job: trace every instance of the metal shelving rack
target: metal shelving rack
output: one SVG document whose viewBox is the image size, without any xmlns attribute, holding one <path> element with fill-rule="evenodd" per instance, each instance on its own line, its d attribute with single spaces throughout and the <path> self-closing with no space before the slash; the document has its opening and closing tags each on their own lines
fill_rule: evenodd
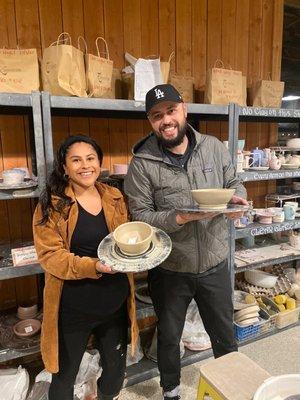
<svg viewBox="0 0 300 400">
<path fill-rule="evenodd" d="M 20 94 L 0 93 L 0 114 L 19 115 L 29 115 L 33 133 L 34 139 L 34 149 L 36 161 L 36 166 L 38 181 L 38 185 L 36 189 L 32 189 L 28 195 L 21 196 L 24 198 L 29 198 L 38 197 L 40 193 L 40 189 L 44 184 L 46 175 L 44 153 L 43 131 L 41 109 L 40 92 L 33 92 L 30 94 Z M 12 191 L 21 189 L 1 190 L 0 188 L 0 200 L 6 200 L 20 198 L 16 196 L 13 196 Z"/>
<path fill-rule="evenodd" d="M 43 134 L 45 153 L 46 170 L 50 171 L 53 161 L 52 116 L 77 116 L 107 118 L 140 119 L 146 119 L 144 103 L 127 100 L 117 100 L 52 96 L 46 92 L 42 92 L 41 97 L 43 124 L 37 126 Z M 239 125 L 239 121 L 268 122 L 293 122 L 300 119 L 300 110 L 287 110 L 243 107 L 233 104 L 226 106 L 199 104 L 188 104 L 188 118 L 192 124 L 202 120 L 229 121 L 228 132 L 229 150 L 235 165 Z M 233 278 L 235 273 L 234 262 L 235 239 L 243 237 L 261 235 L 266 233 L 287 230 L 300 227 L 300 220 L 267 226 L 268 232 L 265 232 L 266 226 L 255 224 L 240 230 L 235 230 L 233 222 L 230 222 L 229 238 L 230 242 L 230 266 Z M 156 364 L 144 358 L 141 363 L 128 367 L 128 375 L 125 385 L 127 386 L 158 375 Z M 300 170 L 282 170 L 278 171 L 258 171 L 245 172 L 239 175 L 243 181 L 254 181 L 300 177 Z M 195 353 L 188 352 L 182 361 L 183 366 L 206 358 L 212 355 L 211 350 Z M 18 268 L 18 277 L 42 272 L 39 264 Z M 138 303 L 137 318 L 143 318 L 152 316 L 154 312 L 152 306 Z M 0 362 L 37 352 L 36 351 L 24 352 L 9 351 L 5 354 L 0 355 Z M 10 102 L 7 106 L 16 108 L 18 98 L 12 95 Z M 14 276 L 15 272 L 10 275 L 11 271 L 7 269 L 2 275 L 4 280 Z M 31 108 L 27 99 L 26 104 L 20 107 Z M 258 268 L 264 266 L 261 264 L 254 267 Z M 32 93 L 32 99 L 37 97 Z M 21 96 L 24 103 L 25 97 Z"/>
<path fill-rule="evenodd" d="M 282 109 L 270 108 L 248 107 L 244 107 L 236 105 L 237 125 L 241 122 L 296 122 L 300 123 L 300 109 Z M 235 239 L 250 237 L 271 233 L 280 232 L 300 228 L 300 220 L 297 219 L 293 221 L 285 221 L 281 223 L 275 223 L 271 225 L 252 224 L 242 229 L 235 229 Z M 292 169 L 288 170 L 282 170 L 250 171 L 246 171 L 237 175 L 245 182 L 252 181 L 274 180 L 300 177 L 300 169 Z M 277 259 L 272 262 L 271 260 L 265 263 L 260 263 L 252 264 L 244 268 L 239 268 L 235 270 L 234 265 L 234 254 L 231 260 L 231 268 L 238 272 L 251 268 L 260 268 L 269 265 L 273 265 L 282 262 L 286 262 L 295 260 L 300 258 L 297 256 L 282 257 L 282 259 Z M 266 201 L 270 200 L 275 201 L 281 201 L 294 199 L 300 197 L 300 193 L 296 193 L 291 195 L 278 195 L 270 194 L 266 196 Z M 288 150 L 288 148 L 283 148 L 281 147 L 277 149 L 281 149 Z M 236 153 L 237 148 L 233 149 Z M 238 133 L 238 126 L 236 131 Z M 295 151 L 298 149 L 293 149 Z"/>
</svg>

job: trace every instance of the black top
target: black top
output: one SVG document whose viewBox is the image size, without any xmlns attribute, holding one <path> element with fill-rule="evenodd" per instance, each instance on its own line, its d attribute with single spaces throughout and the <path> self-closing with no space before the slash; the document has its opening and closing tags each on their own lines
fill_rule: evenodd
<svg viewBox="0 0 300 400">
<path fill-rule="evenodd" d="M 187 163 L 191 155 L 196 144 L 196 141 L 194 136 L 188 129 L 186 133 L 188 140 L 188 145 L 186 150 L 184 154 L 176 154 L 164 147 L 163 146 L 163 151 L 164 153 L 167 157 L 170 162 L 174 165 L 181 167 L 185 169 L 187 168 Z"/>
<path fill-rule="evenodd" d="M 61 311 L 72 310 L 79 310 L 87 314 L 103 316 L 113 313 L 120 308 L 128 296 L 129 288 L 129 283 L 126 274 L 118 273 L 114 274 L 104 274 L 98 279 L 65 280 L 64 282 L 61 300 Z M 77 202 L 79 210 L 78 219 L 71 240 L 70 252 L 78 256 L 85 256 L 97 258 L 97 249 L 100 242 L 103 238 L 109 234 L 103 210 L 96 216 L 88 212 Z"/>
</svg>

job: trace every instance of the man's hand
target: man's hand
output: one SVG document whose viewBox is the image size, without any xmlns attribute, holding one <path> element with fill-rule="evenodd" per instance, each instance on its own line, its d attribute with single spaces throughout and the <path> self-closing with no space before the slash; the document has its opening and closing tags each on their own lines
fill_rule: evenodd
<svg viewBox="0 0 300 400">
<path fill-rule="evenodd" d="M 230 201 L 231 204 L 242 205 L 248 206 L 249 204 L 247 200 L 241 197 L 234 195 L 233 195 L 232 199 Z"/>
<path fill-rule="evenodd" d="M 239 205 L 243 205 L 248 206 L 249 204 L 247 200 L 241 197 L 234 195 L 231 200 L 230 203 L 232 204 Z M 238 211 L 226 214 L 227 218 L 233 220 L 241 218 L 244 214 L 244 211 L 240 210 L 242 211 Z"/>
<path fill-rule="evenodd" d="M 189 213 L 177 214 L 176 217 L 176 221 L 178 225 L 183 225 L 189 222 L 193 221 L 197 221 L 205 219 L 211 219 L 218 215 L 219 215 L 219 213 L 211 212 L 199 212 L 195 213 Z"/>
</svg>

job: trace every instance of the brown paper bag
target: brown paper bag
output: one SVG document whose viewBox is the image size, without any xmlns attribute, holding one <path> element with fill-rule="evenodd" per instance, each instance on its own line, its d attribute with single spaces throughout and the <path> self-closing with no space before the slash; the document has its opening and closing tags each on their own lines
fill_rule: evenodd
<svg viewBox="0 0 300 400">
<path fill-rule="evenodd" d="M 170 67 L 172 59 L 175 57 L 175 51 L 171 52 L 171 53 L 167 62 L 164 62 L 160 61 L 160 65 L 161 73 L 163 81 L 163 83 L 168 83 L 170 70 Z"/>
<path fill-rule="evenodd" d="M 134 73 L 130 73 L 122 72 L 121 76 L 122 76 L 123 97 L 124 99 L 133 100 L 134 98 Z"/>
<path fill-rule="evenodd" d="M 0 92 L 15 93 L 29 93 L 35 90 L 39 90 L 39 69 L 36 49 L 0 49 Z"/>
<path fill-rule="evenodd" d="M 122 99 L 122 85 L 121 70 L 119 69 L 113 68 L 112 74 L 111 85 L 110 89 L 107 93 L 107 98 L 112 99 Z"/>
<path fill-rule="evenodd" d="M 244 95 L 243 94 L 243 89 L 242 72 L 230 69 L 225 69 L 222 61 L 217 60 L 214 67 L 207 72 L 206 83 L 205 102 L 211 104 L 224 104 L 233 103 L 242 104 Z M 216 64 L 219 62 L 221 64 L 221 68 L 216 68 Z"/>
<path fill-rule="evenodd" d="M 185 103 L 193 103 L 194 101 L 194 78 L 190 76 L 184 76 L 176 74 L 170 74 L 169 81 L 169 83 L 173 85 L 178 91 L 181 95 Z"/>
<path fill-rule="evenodd" d="M 86 68 L 87 84 L 89 95 L 93 97 L 102 98 L 108 98 L 110 94 L 111 90 L 111 85 L 113 70 L 113 62 L 110 58 L 107 43 L 104 38 L 98 37 L 96 40 L 97 56 L 90 54 L 85 55 Z M 99 39 L 104 42 L 106 50 L 106 58 L 100 56 L 98 44 Z"/>
<path fill-rule="evenodd" d="M 271 107 L 280 108 L 284 90 L 284 82 L 279 81 L 263 80 L 258 80 L 250 90 L 251 96 L 251 104 L 256 107 Z"/>
<path fill-rule="evenodd" d="M 83 52 L 71 45 L 71 38 L 69 34 L 64 32 L 65 33 L 60 34 L 57 41 L 53 43 L 47 48 L 45 48 L 41 65 L 43 88 L 43 90 L 48 91 L 54 95 L 72 95 L 80 97 L 87 97 L 86 88 L 86 82 L 84 61 Z M 64 44 L 67 40 L 70 44 Z"/>
</svg>

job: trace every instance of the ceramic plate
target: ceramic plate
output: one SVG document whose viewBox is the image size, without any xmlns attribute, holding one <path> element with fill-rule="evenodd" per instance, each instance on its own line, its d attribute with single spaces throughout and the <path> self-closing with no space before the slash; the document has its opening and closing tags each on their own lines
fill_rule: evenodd
<svg viewBox="0 0 300 400">
<path fill-rule="evenodd" d="M 207 208 L 200 207 L 194 206 L 189 207 L 177 208 L 174 210 L 178 213 L 189 213 L 210 212 L 214 212 L 219 211 L 220 214 L 225 214 L 240 211 L 246 211 L 248 210 L 248 206 L 229 204 L 222 208 L 214 208 L 214 206 L 210 206 Z"/>
<path fill-rule="evenodd" d="M 235 322 L 240 323 L 245 320 L 250 318 L 254 318 L 259 316 L 259 312 L 257 311 L 253 311 L 255 312 L 251 312 L 239 318 L 234 317 Z"/>
<path fill-rule="evenodd" d="M 267 166 L 264 167 L 262 166 L 258 167 L 250 167 L 249 170 L 252 171 L 250 170 L 255 171 L 262 171 L 269 170 L 269 167 Z"/>
<path fill-rule="evenodd" d="M 292 164 L 282 164 L 281 167 L 283 169 L 298 169 L 299 167 L 298 165 Z"/>
<path fill-rule="evenodd" d="M 113 233 L 111 233 L 102 240 L 98 247 L 98 255 L 100 262 L 109 266 L 115 271 L 127 273 L 128 272 L 142 272 L 153 268 L 161 264 L 170 254 L 172 247 L 172 243 L 170 237 L 163 231 L 157 228 L 153 227 L 153 239 L 150 247 L 144 254 L 137 256 L 127 256 L 122 253 L 117 246 L 113 237 Z"/>
<path fill-rule="evenodd" d="M 255 304 L 253 305 L 248 305 L 250 306 L 236 312 L 235 313 L 234 315 L 235 319 L 239 319 L 251 313 L 256 312 L 258 313 L 260 308 L 259 307 L 259 306 Z"/>
<path fill-rule="evenodd" d="M 0 190 L 11 190 L 20 189 L 24 189 L 37 186 L 38 184 L 37 182 L 30 180 L 28 181 L 24 181 L 23 183 L 16 185 L 7 185 L 2 183 L 4 182 L 0 182 Z"/>
</svg>

